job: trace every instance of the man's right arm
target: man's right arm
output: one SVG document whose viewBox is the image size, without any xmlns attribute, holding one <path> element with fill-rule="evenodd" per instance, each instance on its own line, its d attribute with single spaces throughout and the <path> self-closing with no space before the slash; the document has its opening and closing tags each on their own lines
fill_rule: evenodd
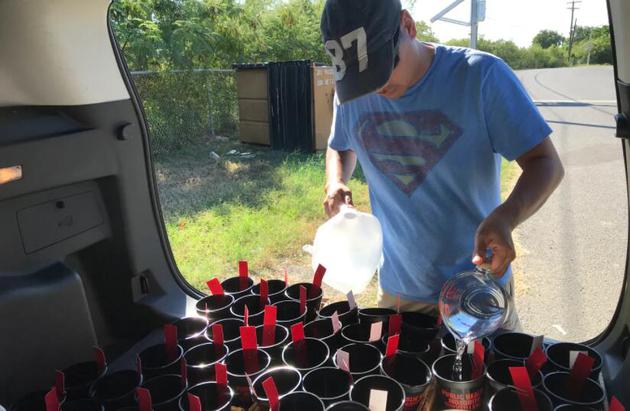
<svg viewBox="0 0 630 411">
<path fill-rule="evenodd" d="M 357 159 L 355 154 L 352 150 L 342 151 L 338 151 L 328 147 L 326 155 L 326 181 L 325 190 L 326 196 L 323 203 L 326 214 L 331 217 L 338 213 L 340 206 L 344 204 L 353 205 L 351 191 L 346 184 L 350 179 L 355 168 Z"/>
</svg>

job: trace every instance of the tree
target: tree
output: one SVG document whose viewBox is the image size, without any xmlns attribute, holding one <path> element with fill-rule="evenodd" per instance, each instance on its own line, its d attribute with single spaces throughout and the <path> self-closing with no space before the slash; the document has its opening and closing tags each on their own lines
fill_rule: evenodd
<svg viewBox="0 0 630 411">
<path fill-rule="evenodd" d="M 533 44 L 538 44 L 541 48 L 546 49 L 552 46 L 560 46 L 565 42 L 565 38 L 559 33 L 555 31 L 551 30 L 542 30 L 535 36 L 533 40 Z"/>
<path fill-rule="evenodd" d="M 426 22 L 422 21 L 418 21 L 416 24 L 416 29 L 417 33 L 416 36 L 419 40 L 423 41 L 432 42 L 439 42 L 438 38 L 435 35 L 430 26 Z"/>
</svg>

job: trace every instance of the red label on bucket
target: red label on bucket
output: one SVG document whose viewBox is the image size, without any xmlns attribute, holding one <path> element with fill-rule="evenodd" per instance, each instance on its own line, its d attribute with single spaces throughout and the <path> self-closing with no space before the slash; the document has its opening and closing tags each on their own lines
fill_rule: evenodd
<svg viewBox="0 0 630 411">
<path fill-rule="evenodd" d="M 106 365 L 106 357 L 104 352 L 101 348 L 97 346 L 98 347 L 94 347 L 95 355 L 95 361 L 97 365 L 97 369 L 101 372 L 105 369 Z"/>
<path fill-rule="evenodd" d="M 385 356 L 388 357 L 395 355 L 398 348 L 400 335 L 396 334 L 395 335 L 391 335 L 388 337 Z"/>
<path fill-rule="evenodd" d="M 347 296 L 347 300 L 349 305 L 349 310 L 352 310 L 357 307 L 356 301 L 352 291 L 349 291 L 346 296 Z"/>
<path fill-rule="evenodd" d="M 269 377 L 262 382 L 263 388 L 268 399 L 270 408 L 273 411 L 277 411 L 279 407 L 279 396 L 277 388 L 274 381 L 272 377 Z"/>
<path fill-rule="evenodd" d="M 220 282 L 217 278 L 213 278 L 206 283 L 212 295 L 224 295 L 224 291 Z"/>
<path fill-rule="evenodd" d="M 228 381 L 227 380 L 227 369 L 225 364 L 221 363 L 216 363 L 215 366 L 215 372 L 216 380 L 217 384 L 227 386 Z"/>
<path fill-rule="evenodd" d="M 189 411 L 202 411 L 200 398 L 194 395 L 195 394 L 188 393 L 187 395 L 189 407 Z"/>
<path fill-rule="evenodd" d="M 290 327 L 291 331 L 292 341 L 296 344 L 303 341 L 305 337 L 304 330 L 302 322 L 300 322 L 295 324 Z"/>
<path fill-rule="evenodd" d="M 571 394 L 575 397 L 581 391 L 589 375 L 591 374 L 595 359 L 587 355 L 580 353 L 577 358 L 573 367 L 570 372 L 570 375 L 568 381 L 568 389 Z"/>
<path fill-rule="evenodd" d="M 531 380 L 534 377 L 546 362 L 547 358 L 543 350 L 539 347 L 534 351 L 526 361 L 526 367 Z"/>
<path fill-rule="evenodd" d="M 609 411 L 625 411 L 625 408 L 618 399 L 614 396 L 613 396 L 610 404 Z"/>
<path fill-rule="evenodd" d="M 59 401 L 59 397 L 57 395 L 56 387 L 52 387 L 45 395 L 44 400 L 45 398 L 45 401 L 46 411 L 59 411 L 60 407 Z"/>
<path fill-rule="evenodd" d="M 300 300 L 299 301 L 300 305 L 299 306 L 300 314 L 303 314 L 306 310 L 306 289 L 304 286 L 300 286 L 299 289 L 299 296 Z"/>
<path fill-rule="evenodd" d="M 163 328 L 165 345 L 166 353 L 167 357 L 172 361 L 177 357 L 177 327 L 172 324 L 165 324 Z"/>
<path fill-rule="evenodd" d="M 223 329 L 222 324 L 214 323 L 211 328 L 212 330 L 212 340 L 216 345 L 221 346 L 225 343 L 224 342 Z"/>
<path fill-rule="evenodd" d="M 270 346 L 275 344 L 275 328 L 277 317 L 277 306 L 265 306 L 264 313 L 262 344 L 264 346 Z"/>
<path fill-rule="evenodd" d="M 241 341 L 243 350 L 257 350 L 257 341 L 255 327 L 251 326 L 241 326 L 240 331 Z"/>
<path fill-rule="evenodd" d="M 65 392 L 65 376 L 63 372 L 59 370 L 55 370 L 55 387 L 58 398 L 62 398 L 64 396 Z"/>
<path fill-rule="evenodd" d="M 389 335 L 392 335 L 399 334 L 401 329 L 402 319 L 402 318 L 401 314 L 393 314 L 389 316 L 389 322 L 388 331 Z"/>
<path fill-rule="evenodd" d="M 440 392 L 445 407 L 460 410 L 476 410 L 480 408 L 482 404 L 482 399 L 483 389 L 478 389 L 478 390 L 466 393 L 458 393 L 452 392 L 445 388 L 441 388 Z"/>
<path fill-rule="evenodd" d="M 523 411 L 537 411 L 538 408 L 535 396 L 529 375 L 527 369 L 524 367 L 509 367 L 509 371 L 517 392 Z"/>
<path fill-rule="evenodd" d="M 349 373 L 350 371 L 350 357 L 348 352 L 341 349 L 338 349 L 335 355 L 335 360 L 337 367 Z"/>
<path fill-rule="evenodd" d="M 436 326 L 440 327 L 441 325 L 442 327 L 443 321 L 442 316 L 440 311 L 438 314 L 438 316 L 436 322 Z"/>
<path fill-rule="evenodd" d="M 152 411 L 152 405 L 151 396 L 149 390 L 145 388 L 136 388 L 137 399 L 138 403 L 138 411 Z"/>
<path fill-rule="evenodd" d="M 249 324 L 249 310 L 247 305 L 245 305 L 244 310 L 244 322 L 245 326 L 248 326 Z"/>
<path fill-rule="evenodd" d="M 285 267 L 284 272 L 284 279 L 285 285 L 287 288 L 289 283 L 288 280 L 288 271 Z"/>
<path fill-rule="evenodd" d="M 423 391 L 423 393 L 411 395 L 405 395 L 405 399 L 404 403 L 403 408 L 404 411 L 417 411 L 419 407 L 423 404 L 424 404 L 424 400 L 425 396 Z"/>
<path fill-rule="evenodd" d="M 317 268 L 314 274 L 313 282 L 313 286 L 317 288 L 321 289 L 322 285 L 322 281 L 325 273 L 326 272 L 326 268 L 320 264 Z"/>
<path fill-rule="evenodd" d="M 262 279 L 260 281 L 260 305 L 264 306 L 267 302 L 269 291 L 268 283 L 266 280 Z"/>
</svg>

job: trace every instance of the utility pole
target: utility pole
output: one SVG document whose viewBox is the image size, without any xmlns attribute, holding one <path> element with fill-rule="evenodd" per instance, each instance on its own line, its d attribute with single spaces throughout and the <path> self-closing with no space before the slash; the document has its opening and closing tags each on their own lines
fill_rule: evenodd
<svg viewBox="0 0 630 411">
<path fill-rule="evenodd" d="M 486 0 L 471 0 L 471 13 L 470 22 L 457 20 L 455 19 L 444 17 L 447 13 L 463 2 L 465 0 L 454 0 L 453 2 L 433 17 L 430 21 L 432 23 L 438 20 L 454 24 L 470 27 L 470 36 L 469 47 L 474 49 L 477 48 L 478 30 L 478 23 L 485 20 L 485 16 Z"/>
<path fill-rule="evenodd" d="M 574 19 L 574 15 L 575 11 L 580 9 L 575 5 L 581 3 L 581 0 L 572 0 L 566 4 L 571 6 L 567 9 L 571 10 L 571 20 L 570 25 L 569 40 L 568 57 L 569 65 L 571 65 L 571 53 L 573 44 L 575 27 L 576 22 Z"/>
<path fill-rule="evenodd" d="M 473 49 L 477 49 L 478 29 L 478 0 L 471 0 L 471 6 L 470 29 L 470 36 L 469 47 Z"/>
</svg>

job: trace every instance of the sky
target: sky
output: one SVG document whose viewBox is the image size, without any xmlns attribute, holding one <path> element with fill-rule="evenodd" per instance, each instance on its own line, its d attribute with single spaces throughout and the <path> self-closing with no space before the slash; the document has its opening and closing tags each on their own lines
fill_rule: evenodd
<svg viewBox="0 0 630 411">
<path fill-rule="evenodd" d="M 488 39 L 495 40 L 500 39 L 511 40 L 521 47 L 528 47 L 536 34 L 541 30 L 547 29 L 556 31 L 568 37 L 571 17 L 571 11 L 567 9 L 570 5 L 567 0 L 486 0 L 486 21 L 479 23 L 479 34 Z M 442 43 L 455 38 L 469 38 L 469 28 L 449 23 L 438 21 L 430 23 L 432 17 L 454 1 L 452 0 L 416 0 L 415 8 L 410 12 L 416 20 L 422 20 L 430 24 L 432 29 Z M 608 18 L 605 0 L 583 0 L 575 6 L 581 8 L 575 11 L 575 17 L 579 26 L 597 26 L 608 24 Z M 466 0 L 445 16 L 461 20 L 470 20 L 470 0 Z"/>
</svg>

